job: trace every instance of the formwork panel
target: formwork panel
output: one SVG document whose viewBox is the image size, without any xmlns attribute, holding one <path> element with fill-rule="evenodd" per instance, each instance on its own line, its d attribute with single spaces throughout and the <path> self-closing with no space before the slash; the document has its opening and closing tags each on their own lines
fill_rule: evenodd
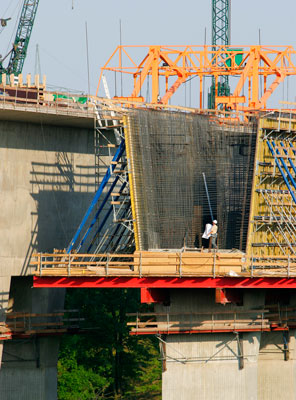
<svg viewBox="0 0 296 400">
<path fill-rule="evenodd" d="M 195 113 L 148 110 L 136 110 L 129 113 L 126 136 L 128 143 L 134 202 L 134 216 L 136 220 L 138 236 L 138 248 L 142 250 L 168 248 L 195 247 L 201 247 L 201 237 L 205 224 L 212 221 L 212 217 L 218 220 L 219 232 L 219 247 L 226 249 L 236 248 L 245 251 L 250 203 L 257 127 L 256 120 L 243 125 L 238 121 L 234 122 Z M 207 198 L 206 187 L 208 191 L 210 204 Z"/>
</svg>

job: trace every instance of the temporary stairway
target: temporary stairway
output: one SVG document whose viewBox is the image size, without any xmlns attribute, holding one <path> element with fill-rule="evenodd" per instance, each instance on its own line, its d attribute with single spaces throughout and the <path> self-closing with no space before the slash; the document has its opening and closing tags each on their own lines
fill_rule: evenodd
<svg viewBox="0 0 296 400">
<path fill-rule="evenodd" d="M 123 120 L 121 113 L 115 113 L 112 109 L 95 104 L 96 119 L 95 134 L 95 157 L 97 185 L 98 188 L 91 203 L 80 224 L 67 249 L 67 253 L 73 252 L 77 253 L 81 252 L 88 253 L 129 253 L 134 251 L 134 237 L 128 177 L 128 169 L 126 155 Z"/>
</svg>

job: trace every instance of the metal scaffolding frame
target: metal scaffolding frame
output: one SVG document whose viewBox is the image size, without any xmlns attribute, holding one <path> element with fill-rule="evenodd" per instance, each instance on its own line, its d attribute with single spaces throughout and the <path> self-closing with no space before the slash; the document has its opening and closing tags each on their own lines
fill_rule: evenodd
<svg viewBox="0 0 296 400">
<path fill-rule="evenodd" d="M 281 111 L 278 115 L 266 118 L 261 120 L 257 141 L 256 160 L 253 188 L 250 223 L 248 239 L 248 253 L 253 255 L 255 260 L 260 256 L 288 256 L 296 254 L 296 182 L 295 177 L 296 173 L 295 162 L 296 149 L 294 145 L 296 141 L 296 121 L 291 113 L 282 114 Z"/>
<path fill-rule="evenodd" d="M 134 239 L 133 222 L 131 214 L 129 186 L 123 121 L 121 113 L 116 114 L 113 110 L 94 103 L 96 116 L 94 134 L 95 159 L 96 181 L 98 188 L 93 200 L 67 249 L 68 253 L 75 251 L 77 253 L 84 251 L 88 253 L 128 253 L 134 251 Z"/>
</svg>

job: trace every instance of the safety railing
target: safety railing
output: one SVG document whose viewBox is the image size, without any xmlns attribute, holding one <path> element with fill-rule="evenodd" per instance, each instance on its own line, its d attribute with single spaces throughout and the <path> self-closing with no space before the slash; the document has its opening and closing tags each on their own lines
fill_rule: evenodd
<svg viewBox="0 0 296 400">
<path fill-rule="evenodd" d="M 50 114 L 70 114 L 75 116 L 88 117 L 94 117 L 95 111 L 93 101 L 91 96 L 69 93 L 71 92 L 52 92 L 46 91 L 41 87 L 12 86 L 0 85 L 0 109 L 9 109 L 34 112 L 32 111 L 44 112 Z"/>
<path fill-rule="evenodd" d="M 205 312 L 193 313 L 189 312 L 177 313 L 130 313 L 126 315 L 133 320 L 126 324 L 131 327 L 130 335 L 158 334 L 200 333 L 219 332 L 261 331 L 270 331 L 271 327 L 269 319 L 265 314 L 268 310 L 257 310 L 221 310 L 218 312 Z"/>
<path fill-rule="evenodd" d="M 260 276 L 283 277 L 296 277 L 296 256 L 263 256 L 249 257 L 241 253 L 223 252 L 204 252 L 179 250 L 181 251 L 138 251 L 133 254 L 95 254 L 39 253 L 33 255 L 30 265 L 36 268 L 34 274 L 40 276 L 126 276 L 145 277 L 149 276 L 156 277 L 195 277 L 202 276 L 215 278 L 220 276 L 239 277 L 256 277 Z"/>
<path fill-rule="evenodd" d="M 46 335 L 62 334 L 71 332 L 75 332 L 79 330 L 81 321 L 84 321 L 84 318 L 80 318 L 79 314 L 79 310 L 61 310 L 51 313 L 39 313 L 17 312 L 6 313 L 6 322 L 0 322 L 0 336 L 1 340 L 11 339 L 13 337 L 25 337 L 35 335 Z"/>
</svg>

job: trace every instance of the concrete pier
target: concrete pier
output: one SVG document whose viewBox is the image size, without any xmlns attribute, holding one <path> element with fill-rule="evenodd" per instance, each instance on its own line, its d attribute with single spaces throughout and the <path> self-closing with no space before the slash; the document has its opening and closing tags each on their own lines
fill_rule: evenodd
<svg viewBox="0 0 296 400">
<path fill-rule="evenodd" d="M 61 249 L 67 246 L 92 198 L 95 188 L 94 137 L 92 116 L 86 118 L 68 114 L 61 110 L 61 115 L 50 115 L 37 110 L 26 112 L 13 110 L 1 108 L 0 119 L 0 156 L 1 160 L 0 183 L 0 200 L 1 206 L 0 229 L 1 236 L 0 247 L 0 281 L 1 321 L 5 321 L 5 314 L 11 312 L 44 313 L 54 312 L 64 308 L 64 291 L 51 289 L 32 289 L 32 278 L 29 263 L 32 252 L 47 252 L 57 248 Z M 2 363 L 0 373 L 0 398 L 8 400 L 20 399 L 41 400 L 57 399 L 57 363 L 59 339 L 55 337 L 39 337 L 35 336 L 27 339 L 13 339 L 0 342 L 0 356 Z"/>
<path fill-rule="evenodd" d="M 194 399 L 205 400 L 221 400 L 226 398 L 232 400 L 242 399 L 247 400 L 283 400 L 296 398 L 295 341 L 295 330 L 291 330 L 288 335 L 283 331 L 271 332 L 245 332 L 239 334 L 239 341 L 236 333 L 173 334 L 162 337 L 165 342 L 163 357 L 163 400 L 190 400 Z M 265 303 L 265 290 L 246 290 L 242 293 L 243 303 L 239 306 L 232 304 L 223 305 L 215 303 L 215 293 L 212 289 L 192 290 L 170 290 L 170 306 L 155 305 L 155 312 L 186 313 L 193 313 L 224 310 L 239 310 L 264 307 Z M 290 305 L 293 304 L 293 297 L 291 293 Z"/>
</svg>

